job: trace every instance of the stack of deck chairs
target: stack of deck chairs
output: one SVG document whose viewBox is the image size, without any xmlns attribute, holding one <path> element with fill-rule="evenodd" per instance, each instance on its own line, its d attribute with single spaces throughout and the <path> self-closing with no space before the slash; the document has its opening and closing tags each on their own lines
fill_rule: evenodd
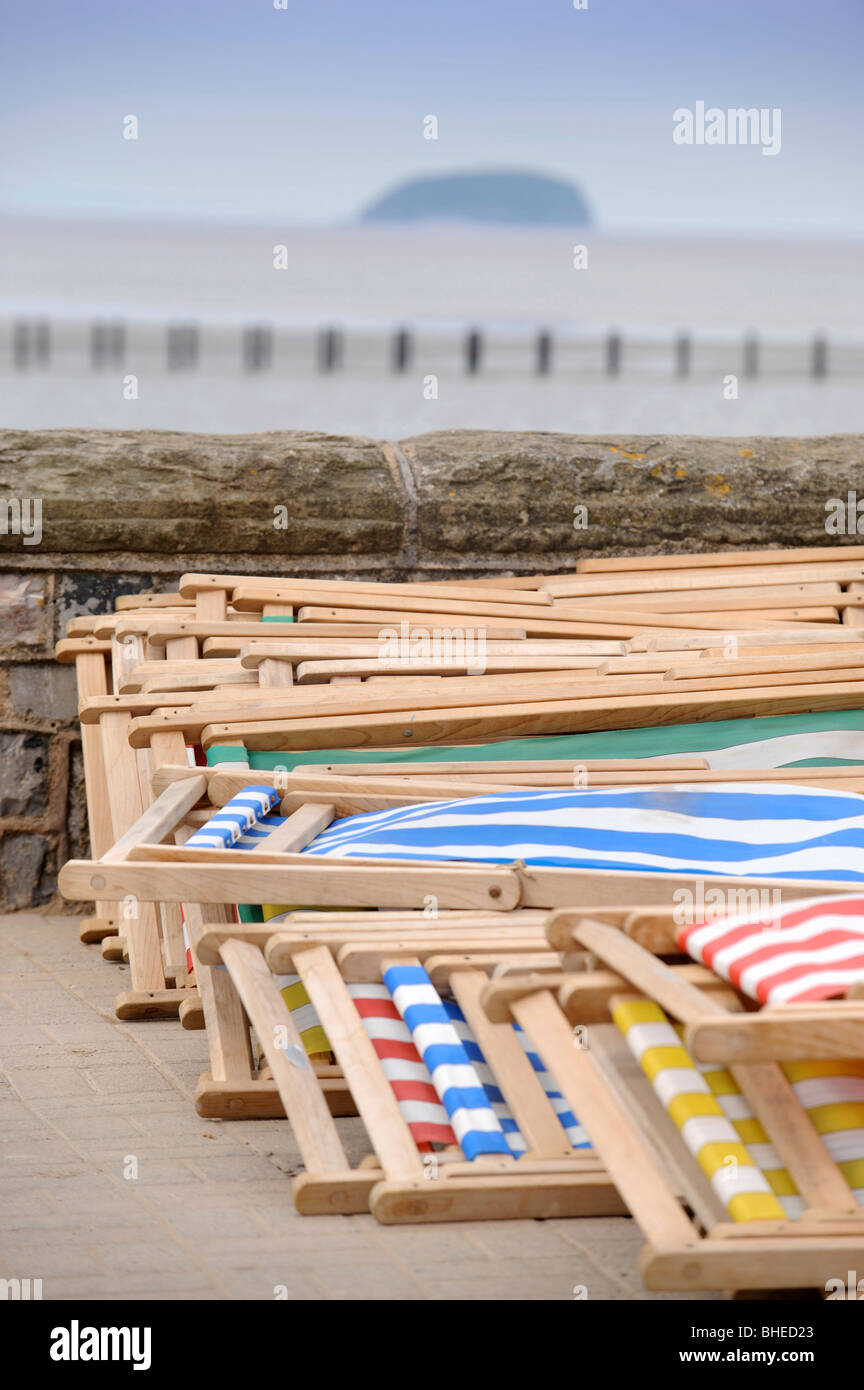
<svg viewBox="0 0 864 1390">
<path fill-rule="evenodd" d="M 291 1185 L 300 1213 L 370 1212 L 383 1223 L 632 1213 L 645 1233 L 642 1274 L 649 1289 L 820 1289 L 864 1263 L 864 546 L 585 560 L 569 575 L 393 584 L 188 573 L 176 592 L 123 595 L 112 613 L 72 619 L 56 657 L 76 666 L 92 858 L 64 866 L 60 887 L 70 901 L 96 903 L 81 939 L 129 970 L 116 1015 L 205 1030 L 209 1065 L 195 1092 L 199 1114 L 226 1119 L 286 1116 L 306 1169 Z M 343 1148 L 339 1117 L 360 1114 L 369 1154 L 353 1168 Z"/>
</svg>

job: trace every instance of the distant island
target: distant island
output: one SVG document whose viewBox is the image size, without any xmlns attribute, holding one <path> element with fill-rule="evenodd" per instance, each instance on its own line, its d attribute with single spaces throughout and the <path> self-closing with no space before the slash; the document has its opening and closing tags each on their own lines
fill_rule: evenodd
<svg viewBox="0 0 864 1390">
<path fill-rule="evenodd" d="M 363 222 L 408 222 L 441 220 L 504 225 L 588 225 L 593 220 L 585 197 L 576 186 L 559 179 L 528 172 L 512 171 L 485 172 L 480 171 L 422 177 L 402 183 L 370 204 L 360 215 Z"/>
</svg>

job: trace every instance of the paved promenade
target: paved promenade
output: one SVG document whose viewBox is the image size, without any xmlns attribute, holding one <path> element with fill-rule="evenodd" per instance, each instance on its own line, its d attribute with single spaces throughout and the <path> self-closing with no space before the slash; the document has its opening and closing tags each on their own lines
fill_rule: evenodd
<svg viewBox="0 0 864 1390">
<path fill-rule="evenodd" d="M 647 1298 L 635 1270 L 641 1236 L 626 1218 L 381 1227 L 370 1216 L 301 1218 L 294 1211 L 287 1179 L 301 1168 L 298 1152 L 286 1121 L 223 1122 L 198 1118 L 191 1099 L 197 1075 L 207 1067 L 205 1034 L 184 1032 L 176 1022 L 121 1023 L 113 1015 L 112 998 L 128 984 L 128 969 L 104 963 L 98 949 L 78 942 L 76 918 L 22 913 L 0 918 L 0 1278 L 42 1279 L 43 1299 L 189 1299 L 574 1300 L 574 1286 L 584 1285 L 592 1300 Z M 359 1119 L 338 1121 L 352 1160 L 364 1153 Z"/>
</svg>

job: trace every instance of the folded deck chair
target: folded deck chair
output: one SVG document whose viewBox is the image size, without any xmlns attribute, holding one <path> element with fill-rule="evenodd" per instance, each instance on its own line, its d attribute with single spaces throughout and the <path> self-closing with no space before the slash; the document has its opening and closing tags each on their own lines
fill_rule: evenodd
<svg viewBox="0 0 864 1390">
<path fill-rule="evenodd" d="M 277 750 L 252 737 L 229 743 L 215 736 L 204 745 L 208 763 L 247 762 L 252 771 L 267 772 L 282 767 L 289 771 L 299 763 L 382 762 L 401 763 L 480 760 L 639 758 L 694 755 L 706 757 L 709 767 L 722 769 L 864 764 L 864 711 L 854 710 L 793 715 L 767 715 L 759 717 L 666 725 L 650 728 L 614 728 L 597 734 L 546 734 L 528 738 L 492 739 L 487 742 L 390 748 L 336 747 L 292 747 L 287 738 Z"/>
<path fill-rule="evenodd" d="M 697 1059 L 757 1060 L 764 1054 L 786 1061 L 800 1061 L 813 1055 L 816 1047 L 825 1057 L 864 1056 L 864 1007 L 856 1001 L 864 994 L 864 896 L 850 895 L 841 899 L 804 897 L 791 904 L 781 904 L 677 927 L 675 938 L 678 946 L 764 1008 L 746 1019 L 744 1028 L 734 1019 L 707 1020 L 688 1029 L 687 1042 Z M 830 1019 L 830 1036 L 823 1042 L 819 1017 Z M 817 1006 L 837 1000 L 829 1010 Z"/>
<path fill-rule="evenodd" d="M 696 874 L 804 881 L 829 872 L 837 886 L 861 880 L 862 796 L 807 786 L 749 783 L 571 790 L 496 789 L 490 793 L 472 785 L 458 800 L 439 801 L 419 789 L 448 785 L 436 780 L 368 782 L 362 778 L 297 777 L 297 784 L 314 783 L 316 803 L 332 801 L 319 809 L 323 830 L 310 838 L 294 867 L 318 856 L 339 859 L 339 866 L 370 859 L 457 864 L 461 861 L 649 874 Z M 291 822 L 270 813 L 283 793 L 282 807 L 304 803 L 307 791 L 294 791 L 294 774 L 287 774 L 279 787 L 218 773 L 209 780 L 208 793 L 218 802 L 205 826 L 193 832 L 180 852 L 161 847 L 159 858 L 189 863 L 195 849 L 264 849 L 268 866 L 280 850 L 280 837 L 270 838 L 272 831 Z M 392 795 L 381 798 L 392 809 L 333 820 L 333 807 L 354 804 L 353 787 L 383 786 Z M 147 859 L 146 840 L 133 848 L 132 861 Z M 182 783 L 171 779 L 166 784 L 182 794 Z M 219 808 L 226 786 L 232 796 Z"/>
<path fill-rule="evenodd" d="M 302 1215 L 370 1210 L 383 1223 L 618 1213 L 623 1207 L 581 1128 L 525 1032 L 489 1025 L 478 1008 L 479 993 L 488 978 L 470 954 L 455 956 L 438 946 L 407 942 L 390 927 L 369 933 L 360 955 L 309 928 L 277 931 L 268 950 L 269 965 L 277 975 L 289 967 L 296 971 L 326 1032 L 365 1125 L 372 1154 L 352 1170 L 305 1056 L 300 1035 L 258 947 L 222 926 L 201 939 L 203 953 L 223 961 L 262 1043 L 307 1171 L 293 1182 L 294 1201 Z"/>
<path fill-rule="evenodd" d="M 726 883 L 780 888 L 789 900 L 811 892 L 851 892 L 864 876 L 864 798 L 850 793 L 771 785 L 621 789 L 533 791 L 428 803 L 333 821 L 333 806 L 305 805 L 255 839 L 255 856 L 229 848 L 187 847 L 175 841 L 206 784 L 202 775 L 171 783 L 108 858 L 97 861 L 70 861 L 61 872 L 61 890 L 78 900 L 94 892 L 111 901 L 131 894 L 141 902 L 304 904 L 311 906 L 421 908 L 427 895 L 434 895 L 442 909 L 508 910 L 523 907 L 670 904 L 678 885 L 699 885 L 715 875 Z"/>
<path fill-rule="evenodd" d="M 604 1161 L 648 1241 L 639 1264 L 647 1286 L 656 1290 L 824 1288 L 827 1280 L 845 1276 L 864 1256 L 864 1059 L 799 1062 L 780 1068 L 772 1059 L 731 1067 L 696 1065 L 667 1015 L 686 1021 L 723 1015 L 741 1006 L 727 986 L 725 995 L 686 974 L 704 967 L 669 968 L 610 925 L 583 919 L 576 921 L 575 936 L 594 951 L 604 966 L 602 989 L 592 989 L 592 974 L 491 982 L 482 999 L 490 1019 L 522 1023 Z M 616 1023 L 655 1094 L 647 1103 L 624 1065 L 611 1066 L 601 1047 L 573 1048 L 572 1026 L 598 1020 L 598 997 Z M 827 1004 L 818 1043 L 830 1038 L 833 1017 L 843 1031 L 843 1009 Z M 742 1027 L 761 1015 L 742 1015 Z"/>
</svg>

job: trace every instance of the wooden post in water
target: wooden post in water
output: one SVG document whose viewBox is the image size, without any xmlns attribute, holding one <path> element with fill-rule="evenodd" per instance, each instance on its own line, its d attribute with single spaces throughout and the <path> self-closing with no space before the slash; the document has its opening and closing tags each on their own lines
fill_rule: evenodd
<svg viewBox="0 0 864 1390">
<path fill-rule="evenodd" d="M 611 331 L 608 336 L 606 346 L 606 371 L 609 376 L 616 376 L 620 373 L 622 357 L 622 341 L 620 333 L 616 331 Z"/>
<path fill-rule="evenodd" d="M 538 375 L 545 375 L 550 373 L 552 362 L 553 341 L 551 333 L 544 329 L 539 331 L 536 342 L 536 371 Z"/>
</svg>

